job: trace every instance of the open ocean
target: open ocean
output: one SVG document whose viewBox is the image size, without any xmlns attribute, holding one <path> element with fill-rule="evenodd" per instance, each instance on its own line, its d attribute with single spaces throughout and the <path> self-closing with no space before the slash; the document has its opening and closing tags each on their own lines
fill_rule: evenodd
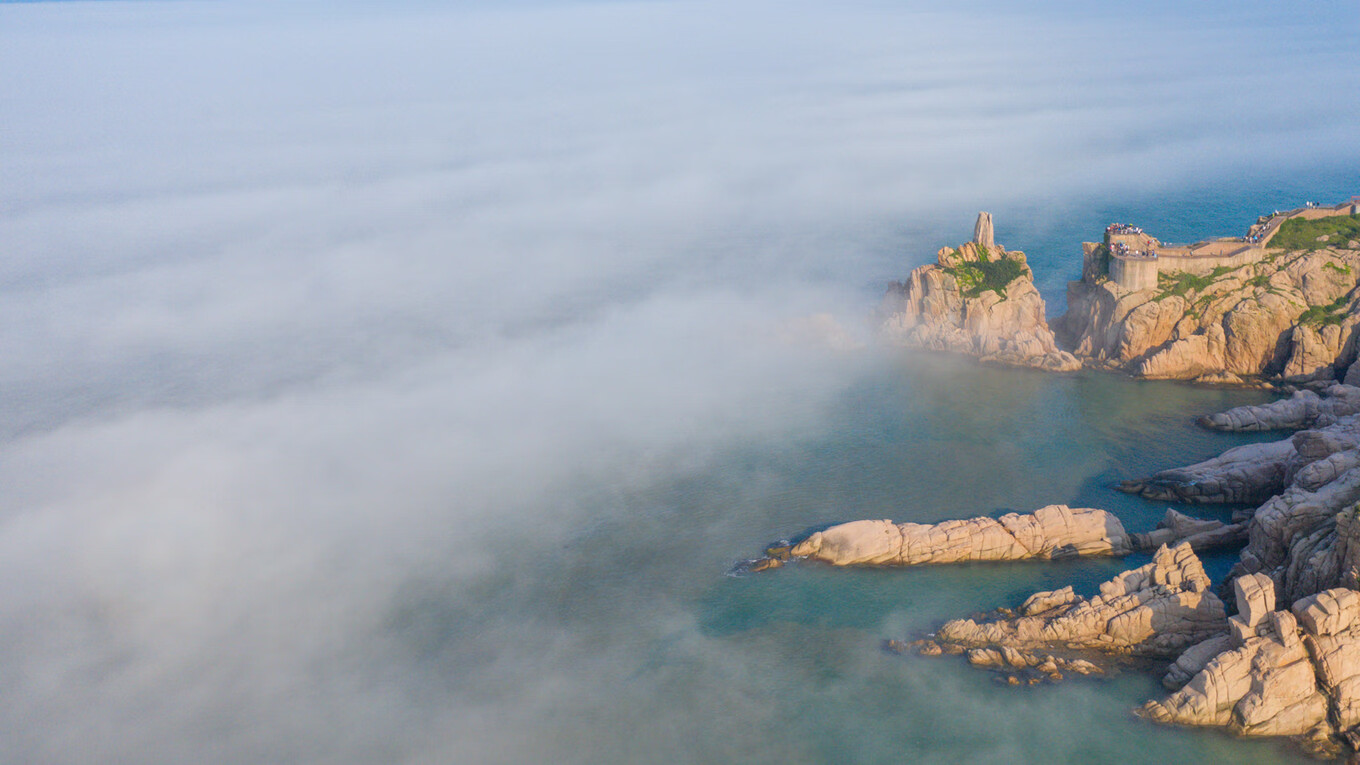
<svg viewBox="0 0 1360 765">
<path fill-rule="evenodd" d="M 1120 220 L 1171 242 L 1240 234 L 1262 213 L 1360 195 L 1359 13 L 1353 3 L 1155 3 L 1137 11 L 1070 3 L 970 3 L 945 11 L 904 2 L 232 2 L 0 2 L 0 406 L 0 763 L 1270 763 L 1303 761 L 1288 744 L 1144 724 L 1131 710 L 1162 692 L 1157 676 L 1138 673 L 1013 689 L 958 659 L 888 655 L 880 645 L 1071 582 L 1082 592 L 1147 558 L 864 571 L 798 564 L 752 576 L 729 576 L 733 564 L 813 527 L 862 517 L 927 522 L 1064 504 L 1112 509 L 1133 532 L 1150 530 L 1167 506 L 1114 492 L 1112 485 L 1271 436 L 1210 434 L 1192 424 L 1197 415 L 1269 398 L 1261 392 L 983 367 L 964 359 L 822 342 L 828 313 L 847 338 L 865 341 L 885 285 L 969 236 L 978 210 L 993 212 L 998 243 L 1026 253 L 1053 317 L 1080 268 L 1080 243 Z M 1205 565 L 1220 580 L 1233 556 L 1215 553 Z M 1191 514 L 1227 518 L 1231 509 L 1196 506 Z"/>
</svg>

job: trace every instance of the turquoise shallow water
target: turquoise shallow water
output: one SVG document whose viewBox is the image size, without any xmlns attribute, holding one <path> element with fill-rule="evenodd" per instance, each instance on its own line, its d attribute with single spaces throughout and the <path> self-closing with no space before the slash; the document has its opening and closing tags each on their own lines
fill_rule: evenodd
<svg viewBox="0 0 1360 765">
<path fill-rule="evenodd" d="M 951 566 L 903 570 L 838 570 L 806 564 L 739 578 L 724 573 L 734 561 L 756 555 L 763 544 L 817 525 L 859 518 L 932 521 L 1063 503 L 1112 508 L 1132 530 L 1150 529 L 1167 507 L 1113 491 L 1118 480 L 1197 460 L 1263 436 L 1215 435 L 1192 425 L 1196 414 L 1267 399 L 1264 393 L 1141 382 L 1095 372 L 1061 377 L 1020 370 L 984 368 L 958 358 L 891 356 L 864 362 L 859 380 L 840 397 L 822 428 L 811 428 L 796 439 L 744 444 L 643 491 L 595 497 L 603 516 L 617 519 L 575 532 L 547 557 L 523 560 L 487 584 L 482 602 L 462 605 L 458 618 L 513 631 L 518 650 L 485 645 L 486 657 L 515 654 L 525 674 L 562 673 L 547 714 L 532 726 L 542 741 L 577 741 L 576 761 L 1047 762 L 1291 761 L 1299 755 L 1278 743 L 1240 741 L 1219 733 L 1158 728 L 1131 717 L 1130 709 L 1160 692 L 1155 676 L 1131 672 L 1110 680 L 1080 680 L 1036 688 L 1007 688 L 959 660 L 893 656 L 879 650 L 882 639 L 915 637 L 947 619 L 1018 602 L 1033 591 L 1074 584 L 1082 591 L 1145 559 Z M 449 639 L 446 626 L 430 625 L 428 634 L 445 634 L 436 663 L 466 657 L 471 642 Z M 1207 561 L 1220 578 L 1232 557 L 1224 554 Z M 1223 509 L 1201 507 L 1194 512 L 1221 518 Z M 486 679 L 509 691 L 503 676 Z"/>
</svg>

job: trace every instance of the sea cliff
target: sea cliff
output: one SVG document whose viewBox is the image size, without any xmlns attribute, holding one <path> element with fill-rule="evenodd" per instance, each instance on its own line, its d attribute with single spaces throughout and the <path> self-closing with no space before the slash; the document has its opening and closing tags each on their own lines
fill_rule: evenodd
<svg viewBox="0 0 1360 765">
<path fill-rule="evenodd" d="M 1210 240 L 1190 245 L 1166 245 L 1133 225 L 1111 224 L 1101 242 L 1084 244 L 1081 278 L 1068 284 L 1066 312 L 1050 325 L 1024 255 L 994 245 L 991 215 L 981 212 L 972 242 L 939 250 L 936 263 L 915 268 L 906 281 L 891 284 L 880 309 L 880 334 L 888 342 L 908 347 L 969 354 L 985 361 L 1059 371 L 1088 367 L 1121 371 L 1141 378 L 1191 380 L 1209 383 L 1277 382 L 1302 383 L 1341 381 L 1359 383 L 1357 328 L 1360 324 L 1360 217 L 1355 201 L 1331 207 L 1312 207 L 1262 217 L 1241 237 Z"/>
</svg>

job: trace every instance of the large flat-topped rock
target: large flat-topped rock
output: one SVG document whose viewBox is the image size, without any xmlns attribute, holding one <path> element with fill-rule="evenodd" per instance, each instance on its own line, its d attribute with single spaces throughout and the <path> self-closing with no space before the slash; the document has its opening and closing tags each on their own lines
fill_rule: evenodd
<svg viewBox="0 0 1360 765">
<path fill-rule="evenodd" d="M 1275 607 L 1275 589 L 1273 581 L 1262 573 L 1239 577 L 1233 582 L 1239 616 L 1247 628 L 1256 628 Z"/>
</svg>

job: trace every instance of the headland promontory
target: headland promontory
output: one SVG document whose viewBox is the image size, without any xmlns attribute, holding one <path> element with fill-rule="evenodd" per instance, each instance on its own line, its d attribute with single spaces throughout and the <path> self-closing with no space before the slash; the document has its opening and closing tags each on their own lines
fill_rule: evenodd
<svg viewBox="0 0 1360 765">
<path fill-rule="evenodd" d="M 1082 366 L 1122 371 L 1141 378 L 1192 380 L 1209 383 L 1345 381 L 1360 382 L 1356 327 L 1360 325 L 1360 205 L 1359 197 L 1337 205 L 1308 207 L 1261 216 L 1242 237 L 1219 238 L 1186 245 L 1165 244 L 1135 225 L 1116 223 L 1107 227 L 1101 241 L 1083 244 L 1081 278 L 1068 284 L 1066 312 L 1050 325 L 1024 255 L 995 245 L 991 215 L 980 213 L 972 242 L 939 250 L 936 263 L 915 268 L 906 281 L 891 284 L 880 309 L 879 332 L 888 342 L 910 347 L 968 354 L 993 362 L 1069 372 Z"/>
</svg>

